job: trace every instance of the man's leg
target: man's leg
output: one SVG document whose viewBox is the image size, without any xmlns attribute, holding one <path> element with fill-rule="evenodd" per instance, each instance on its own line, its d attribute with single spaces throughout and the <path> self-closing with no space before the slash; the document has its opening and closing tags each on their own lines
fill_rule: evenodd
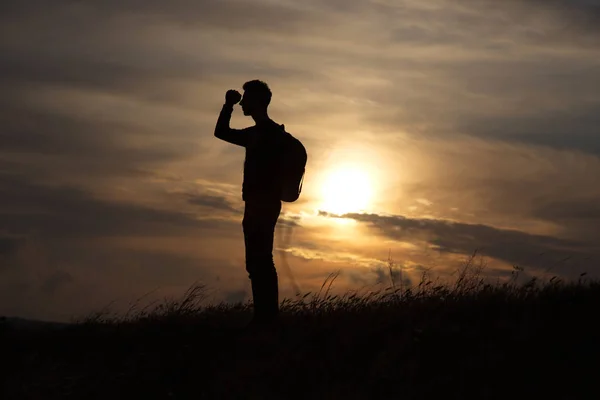
<svg viewBox="0 0 600 400">
<path fill-rule="evenodd" d="M 275 226 L 281 210 L 281 201 L 246 201 L 243 224 L 246 252 L 246 268 L 251 282 L 254 306 L 254 319 L 258 322 L 268 321 L 276 319 L 279 311 L 278 278 L 273 259 L 273 246 Z"/>
</svg>

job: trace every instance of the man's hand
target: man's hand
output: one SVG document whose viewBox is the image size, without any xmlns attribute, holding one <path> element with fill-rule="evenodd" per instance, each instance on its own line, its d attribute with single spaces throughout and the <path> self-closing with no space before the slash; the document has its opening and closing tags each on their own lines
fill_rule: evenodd
<svg viewBox="0 0 600 400">
<path fill-rule="evenodd" d="M 234 90 L 228 90 L 226 93 L 225 100 L 226 104 L 232 106 L 236 104 L 241 100 L 242 96 L 238 91 Z"/>
</svg>

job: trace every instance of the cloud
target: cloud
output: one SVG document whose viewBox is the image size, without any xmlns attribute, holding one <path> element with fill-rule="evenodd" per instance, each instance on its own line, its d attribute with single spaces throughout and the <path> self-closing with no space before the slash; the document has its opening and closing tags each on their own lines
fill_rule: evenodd
<svg viewBox="0 0 600 400">
<path fill-rule="evenodd" d="M 514 230 L 500 229 L 490 226 L 432 219 L 424 219 L 408 218 L 401 216 L 383 216 L 375 214 L 357 214 L 353 213 L 341 216 L 341 218 L 348 218 L 368 224 L 390 238 L 403 241 L 425 241 L 435 246 L 436 250 L 443 253 L 469 254 L 476 250 L 485 255 L 508 262 L 513 265 L 527 265 L 537 268 L 545 268 L 550 267 L 550 263 L 558 261 L 567 257 L 573 257 L 579 260 L 587 259 L 600 256 L 596 249 L 588 243 L 572 240 L 540 235 L 536 235 Z M 337 216 L 322 212 L 321 216 L 337 218 Z M 565 271 L 579 273 L 585 271 Z"/>
<path fill-rule="evenodd" d="M 464 122 L 459 129 L 466 133 L 489 139 L 494 139 L 512 142 L 521 142 L 541 146 L 546 146 L 562 150 L 575 150 L 600 155 L 600 142 L 597 138 L 598 132 L 597 127 L 600 123 L 600 97 L 591 104 L 581 104 L 578 108 L 570 109 L 566 105 L 552 113 L 544 112 L 512 116 L 506 115 L 474 117 Z M 568 88 L 566 83 L 561 90 L 568 96 L 567 91 L 572 91 L 573 87 Z M 532 100 L 528 107 L 535 109 L 538 105 Z M 554 84 L 549 82 L 546 88 Z"/>
<path fill-rule="evenodd" d="M 230 202 L 222 196 L 218 196 L 207 194 L 188 194 L 187 198 L 188 203 L 199 206 L 211 208 L 217 210 L 229 211 L 237 214 L 241 213 L 239 209 L 234 207 Z"/>
<path fill-rule="evenodd" d="M 49 237 L 98 237 L 114 235 L 152 235 L 184 230 L 188 231 L 204 227 L 214 228 L 223 222 L 196 219 L 192 213 L 162 210 L 139 205 L 107 201 L 95 198 L 93 194 L 79 188 L 66 186 L 56 187 L 25 181 L 20 178 L 6 174 L 0 174 L 0 206 L 4 230 L 16 234 L 28 234 L 34 232 Z"/>
<path fill-rule="evenodd" d="M 13 88 L 18 85 L 51 84 L 133 94 L 151 99 L 182 102 L 181 91 L 196 81 L 216 76 L 228 71 L 233 74 L 272 74 L 277 72 L 259 65 L 249 65 L 229 54 L 223 44 L 237 34 L 251 33 L 292 34 L 310 27 L 312 21 L 325 17 L 284 3 L 204 0 L 200 1 L 176 0 L 166 6 L 161 1 L 89 2 L 57 1 L 51 5 L 42 1 L 29 1 L 25 7 L 18 1 L 9 0 L 0 18 L 4 33 L 0 45 L 4 58 L 0 67 L 2 83 Z"/>
<path fill-rule="evenodd" d="M 242 30 L 251 28 L 280 30 L 290 29 L 313 17 L 305 8 L 295 6 L 292 2 L 280 1 L 258 1 L 251 4 L 245 1 L 235 0 L 222 1 L 218 0 L 202 0 L 198 1 L 182 0 L 174 0 L 168 6 L 159 0 L 132 0 L 125 2 L 109 0 L 100 3 L 92 2 L 74 2 L 67 0 L 60 0 L 51 5 L 43 1 L 29 1 L 27 6 L 15 0 L 4 3 L 4 14 L 12 20 L 20 16 L 35 15 L 42 15 L 85 16 L 99 20 L 106 20 L 125 16 L 135 20 L 155 22 L 160 20 L 193 25 L 213 25 L 225 30 L 237 29 Z"/>
<path fill-rule="evenodd" d="M 245 302 L 248 298 L 249 293 L 248 295 L 247 291 L 243 290 L 234 290 L 227 293 L 226 293 L 224 302 L 229 303 L 241 303 Z"/>
<path fill-rule="evenodd" d="M 131 168 L 136 165 L 153 162 L 157 163 L 169 161 L 179 157 L 185 156 L 186 150 L 166 147 L 128 146 L 123 139 L 137 130 L 143 130 L 149 134 L 155 133 L 140 120 L 138 125 L 107 119 L 84 117 L 80 115 L 64 115 L 46 110 L 25 109 L 21 107 L 10 106 L 3 109 L 1 113 L 4 131 L 0 139 L 0 145 L 4 154 L 16 153 L 22 155 L 49 156 L 63 156 L 82 163 L 86 160 L 90 162 L 104 160 L 106 169 L 113 167 L 115 162 L 122 163 L 116 166 L 122 169 Z"/>
<path fill-rule="evenodd" d="M 73 276 L 67 272 L 61 271 L 56 271 L 47 278 L 43 283 L 40 290 L 46 294 L 51 295 L 61 288 L 59 287 L 69 284 L 73 282 Z"/>
<path fill-rule="evenodd" d="M 540 202 L 532 211 L 533 215 L 537 217 L 558 222 L 564 229 L 564 234 L 575 239 L 586 242 L 600 250 L 600 243 L 597 241 L 600 236 L 600 206 L 597 197 L 586 197 L 569 200 L 561 200 L 555 199 L 544 202 Z"/>
<path fill-rule="evenodd" d="M 218 143 L 211 134 L 226 89 L 257 77 L 267 80 L 274 90 L 273 115 L 308 146 L 310 163 L 302 201 L 288 206 L 296 212 L 307 210 L 318 200 L 317 175 L 331 167 L 329 154 L 348 145 L 374 150 L 366 162 L 380 172 L 382 208 L 360 221 L 379 228 L 387 237 L 435 244 L 445 254 L 469 253 L 476 247 L 486 247 L 489 255 L 511 262 L 537 252 L 597 255 L 598 156 L 597 128 L 600 106 L 598 73 L 600 12 L 596 2 L 558 0 L 478 1 L 308 0 L 300 2 L 286 0 L 232 1 L 219 0 L 77 1 L 8 0 L 0 4 L 0 180 L 0 261 L 22 256 L 23 242 L 35 238 L 49 249 L 49 259 L 68 260 L 72 267 L 48 267 L 37 281 L 32 268 L 11 280 L 11 296 L 2 298 L 5 304 L 15 300 L 24 287 L 36 287 L 36 300 L 13 309 L 30 310 L 42 304 L 48 314 L 61 307 L 48 303 L 50 294 L 68 306 L 68 297 L 89 289 L 78 270 L 91 274 L 112 271 L 95 298 L 128 291 L 118 282 L 135 280 L 147 271 L 130 269 L 122 276 L 110 268 L 124 268 L 120 260 L 148 265 L 154 280 L 175 284 L 221 265 L 233 265 L 243 243 L 237 219 L 242 206 L 239 194 L 243 150 Z M 285 244 L 307 258 L 372 265 L 373 255 L 357 250 L 354 242 L 329 246 L 336 233 L 315 232 L 291 214 L 281 216 L 280 227 L 302 227 L 299 242 Z M 400 217 L 417 198 L 434 219 L 425 220 L 417 208 L 412 216 Z M 117 243 L 97 243 L 88 249 L 77 240 L 103 241 L 111 238 Z M 236 113 L 231 124 L 237 127 L 249 124 Z M 454 208 L 455 224 L 446 224 L 447 209 Z M 188 256 L 176 257 L 184 241 Z M 135 255 L 122 248 L 137 245 Z"/>
<path fill-rule="evenodd" d="M 15 237 L 7 236 L 4 237 L 0 234 L 0 262 L 2 259 L 2 257 L 7 257 L 12 255 L 16 250 L 19 245 L 20 239 Z M 1 263 L 0 266 L 1 268 Z"/>
<path fill-rule="evenodd" d="M 140 298 L 139 309 L 152 301 L 163 302 L 165 297 L 173 296 L 178 297 L 195 281 L 207 284 L 212 290 L 219 274 L 227 282 L 239 285 L 244 277 L 243 270 L 235 271 L 221 261 L 217 261 L 216 254 L 206 254 L 201 251 L 205 239 L 200 236 L 192 239 L 196 241 L 197 253 L 190 252 L 183 246 L 176 246 L 167 252 L 164 243 L 159 247 L 150 242 L 138 247 L 129 246 L 125 243 L 109 243 L 97 240 L 79 240 L 47 239 L 32 237 L 22 243 L 16 253 L 6 259 L 6 264 L 0 271 L 0 315 L 18 316 L 65 321 L 75 316 L 84 316 L 109 306 L 115 312 L 124 313 Z"/>
<path fill-rule="evenodd" d="M 338 251 L 334 251 L 331 249 L 323 249 L 324 246 L 320 246 L 320 250 L 311 249 L 310 246 L 304 247 L 293 246 L 282 250 L 296 257 L 306 260 L 317 260 L 340 264 L 345 267 L 350 267 L 357 266 L 365 268 L 370 268 L 379 267 L 385 263 L 384 261 L 377 259 L 364 257 L 353 253 Z"/>
<path fill-rule="evenodd" d="M 47 49 L 40 52 L 38 40 L 7 41 L 3 49 L 6 83 L 31 86 L 34 82 L 114 92 L 192 109 L 210 106 L 208 99 L 222 96 L 216 83 L 228 78 L 254 75 L 268 76 L 286 91 L 279 99 L 299 97 L 316 91 L 306 110 L 299 104 L 282 113 L 292 122 L 334 114 L 356 116 L 372 129 L 408 130 L 414 134 L 448 135 L 449 130 L 481 137 L 576 149 L 597 153 L 592 128 L 599 105 L 594 52 L 579 41 L 560 42 L 564 37 L 581 38 L 587 25 L 579 21 L 597 18 L 598 8 L 590 2 L 554 1 L 541 7 L 538 1 L 483 2 L 438 0 L 425 7 L 415 1 L 396 2 L 310 1 L 299 5 L 286 1 L 199 1 L 176 0 L 166 7 L 160 2 L 59 2 L 51 7 L 40 1 L 37 7 L 12 4 L 4 15 L 11 24 L 5 37 L 20 38 L 28 20 L 31 26 L 24 37 L 48 38 L 47 27 L 37 19 L 76 22 L 86 27 L 85 31 L 70 23 L 54 23 Z M 344 107 L 331 107 L 344 100 Z M 322 98 L 325 109 L 316 102 Z M 345 100 L 355 101 L 349 108 Z M 298 92 L 303 86 L 309 92 Z"/>
</svg>

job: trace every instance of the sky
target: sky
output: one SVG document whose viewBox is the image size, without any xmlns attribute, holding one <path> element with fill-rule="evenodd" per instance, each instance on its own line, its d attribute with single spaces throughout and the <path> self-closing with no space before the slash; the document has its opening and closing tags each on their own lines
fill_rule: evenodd
<svg viewBox="0 0 600 400">
<path fill-rule="evenodd" d="M 598 277 L 600 267 L 600 2 L 579 0 L 363 0 L 143 0 L 67 1 L 5 0 L 0 9 L 0 315 L 63 321 L 108 307 L 119 313 L 134 303 L 180 296 L 194 281 L 206 284 L 210 301 L 246 301 L 251 294 L 244 266 L 241 187 L 244 150 L 216 139 L 212 134 L 227 89 L 240 89 L 247 80 L 263 79 L 273 91 L 270 116 L 303 142 L 309 154 L 303 193 L 299 201 L 285 204 L 276 232 L 275 255 L 282 296 L 293 298 L 296 291 L 317 291 L 329 273 L 340 271 L 334 287 L 341 291 L 389 284 L 385 266 L 390 255 L 407 284 L 418 282 L 424 272 L 448 279 L 476 251 L 489 279 L 507 279 L 515 265 L 525 269 L 524 276 Z M 236 106 L 231 126 L 241 128 L 254 124 Z"/>
</svg>

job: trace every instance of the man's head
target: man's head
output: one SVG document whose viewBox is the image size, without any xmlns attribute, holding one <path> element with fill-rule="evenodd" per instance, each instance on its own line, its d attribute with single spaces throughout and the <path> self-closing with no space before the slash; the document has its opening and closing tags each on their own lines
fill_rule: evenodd
<svg viewBox="0 0 600 400">
<path fill-rule="evenodd" d="M 271 101 L 272 93 L 268 86 L 265 82 L 258 80 L 247 81 L 243 86 L 244 93 L 242 99 L 240 102 L 244 115 L 248 116 L 250 115 L 254 115 L 266 112 L 267 108 Z"/>
</svg>

